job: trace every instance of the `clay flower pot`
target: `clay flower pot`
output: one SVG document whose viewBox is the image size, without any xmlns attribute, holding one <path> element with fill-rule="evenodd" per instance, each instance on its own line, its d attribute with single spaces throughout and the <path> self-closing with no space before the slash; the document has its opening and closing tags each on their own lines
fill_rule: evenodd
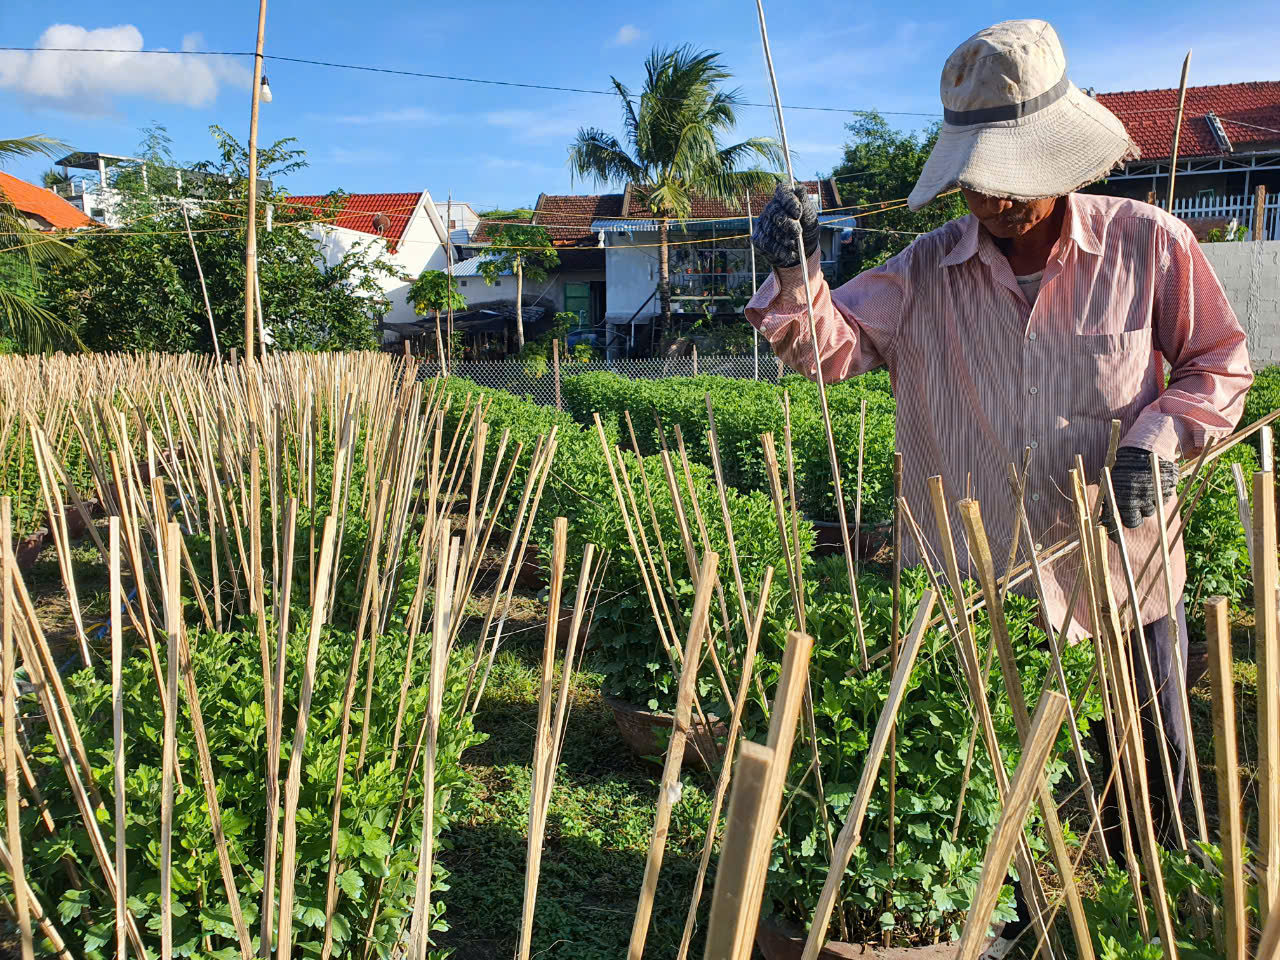
<svg viewBox="0 0 1280 960">
<path fill-rule="evenodd" d="M 664 757 L 673 718 L 671 714 L 656 711 L 605 695 L 604 700 L 612 710 L 622 738 L 638 757 L 649 759 Z M 710 728 L 694 718 L 686 741 L 683 762 L 687 764 L 695 762 L 708 771 L 716 769 L 727 737 L 727 725 L 713 715 L 708 715 Z"/>
<path fill-rule="evenodd" d="M 828 941 L 818 953 L 819 960 L 911 960 L 953 960 L 959 944 L 955 942 L 906 947 L 889 947 Z M 801 960 L 805 939 L 796 931 L 772 917 L 764 916 L 757 925 L 756 944 L 765 960 Z"/>
</svg>

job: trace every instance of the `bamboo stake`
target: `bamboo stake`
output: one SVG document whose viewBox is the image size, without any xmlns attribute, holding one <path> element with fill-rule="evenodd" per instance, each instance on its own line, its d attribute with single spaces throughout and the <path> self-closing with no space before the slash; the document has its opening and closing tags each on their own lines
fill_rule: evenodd
<svg viewBox="0 0 1280 960">
<path fill-rule="evenodd" d="M 111 674 L 113 729 L 113 754 L 115 809 L 115 866 L 118 886 L 115 904 L 116 954 L 122 960 L 127 956 L 127 928 L 125 904 L 127 899 L 126 812 L 122 669 L 123 652 L 121 623 L 122 607 L 120 517 L 112 516 L 108 520 L 109 560 L 109 598 L 111 645 Z"/>
<path fill-rule="evenodd" d="M 1253 513 L 1255 626 L 1257 667 L 1259 855 L 1261 870 L 1259 886 L 1259 917 L 1264 928 L 1280 893 L 1280 633 L 1277 622 L 1277 553 L 1274 473 L 1259 471 L 1253 475 Z"/>
<path fill-rule="evenodd" d="M 980 880 L 973 897 L 957 955 L 958 960 L 976 960 L 985 945 L 990 918 L 1005 880 L 1015 846 L 1021 837 L 1027 814 L 1042 778 L 1042 773 L 1066 714 L 1067 699 L 1055 691 L 1046 691 L 1041 698 L 1026 739 L 1022 758 L 1011 782 L 1001 815 L 988 847 Z"/>
<path fill-rule="evenodd" d="M 165 595 L 165 630 L 167 638 L 166 663 L 166 698 L 171 707 L 165 718 L 163 736 L 160 876 L 162 959 L 169 960 L 173 957 L 172 847 L 173 843 L 174 783 L 177 750 L 176 735 L 176 716 L 178 709 L 179 638 L 182 627 L 182 615 L 180 603 L 178 549 L 174 525 L 169 527 L 163 545 L 168 588 Z"/>
<path fill-rule="evenodd" d="M 743 665 L 728 729 L 723 760 L 717 782 L 700 862 L 678 953 L 677 960 L 686 960 L 695 926 L 706 874 L 719 823 L 719 815 L 728 785 L 736 741 L 741 728 L 741 719 L 754 673 L 754 662 L 773 576 L 773 567 L 767 567 L 762 582 L 760 598 L 750 630 L 743 658 Z M 725 870 L 726 864 L 722 853 L 720 868 Z M 734 818 L 731 811 L 728 822 L 733 824 Z"/>
<path fill-rule="evenodd" d="M 818 388 L 819 403 L 826 437 L 836 503 L 857 630 L 862 670 L 868 670 L 867 652 L 863 630 L 857 580 L 842 489 L 840 468 L 822 369 L 822 359 L 819 352 L 808 258 L 805 254 L 802 228 L 797 222 L 797 235 L 803 261 L 800 266 L 806 303 L 809 337 L 813 352 L 814 378 Z M 781 102 L 769 44 L 762 0 L 756 0 L 761 38 L 771 88 L 788 179 L 793 190 L 796 186 L 787 139 Z"/>
<path fill-rule="evenodd" d="M 62 960 L 74 960 L 59 931 L 41 905 L 38 896 L 23 877 L 19 885 L 22 887 L 30 917 L 33 919 L 53 950 L 53 955 Z M 13 877 L 18 877 L 22 874 L 17 870 L 9 848 L 4 842 L 0 840 L 0 866 Z M 123 960 L 124 954 L 118 955 Z"/>
<path fill-rule="evenodd" d="M 791 536 L 791 553 L 794 559 L 797 593 L 800 600 L 800 606 L 797 611 L 798 621 L 802 632 L 806 630 L 805 621 L 805 593 L 803 585 L 803 564 L 799 534 L 799 506 L 796 493 L 795 466 L 792 441 L 790 400 L 788 391 L 783 390 L 784 429 L 784 451 L 787 470 L 788 498 L 790 506 Z M 858 630 L 862 629 L 859 619 Z"/>
<path fill-rule="evenodd" d="M 935 603 L 939 597 L 931 590 L 924 591 L 893 674 L 889 691 L 872 739 L 854 800 L 836 843 L 835 854 L 829 865 L 824 883 L 804 947 L 803 960 L 816 960 L 826 941 L 826 934 L 840 891 L 841 882 L 854 852 L 860 844 L 862 827 L 871 794 L 878 782 L 878 774 L 915 661 Z"/>
<path fill-rule="evenodd" d="M 277 947 L 279 957 L 289 956 L 292 951 L 292 917 L 295 883 L 297 813 L 307 730 L 314 686 L 320 636 L 325 625 L 330 579 L 334 557 L 335 519 L 330 515 L 325 518 L 316 587 L 313 597 L 306 661 L 299 699 L 297 722 L 291 748 L 288 778 L 286 783 Z"/>
<path fill-rule="evenodd" d="M 866 400 L 865 394 L 861 399 L 860 408 L 856 481 L 854 533 L 853 545 L 855 570 L 860 573 L 861 569 L 861 527 L 864 454 L 865 450 Z"/>
<path fill-rule="evenodd" d="M 1224 936 L 1218 947 L 1226 960 L 1246 960 L 1249 930 L 1246 915 L 1247 881 L 1242 856 L 1245 840 L 1241 820 L 1241 802 L 1235 725 L 1236 721 L 1231 635 L 1228 619 L 1229 601 L 1218 595 L 1205 603 L 1205 624 L 1209 650 L 1209 669 L 1213 692 L 1213 731 L 1219 817 L 1219 843 L 1223 858 L 1222 868 Z"/>
<path fill-rule="evenodd" d="M 748 960 L 751 950 L 740 947 L 743 941 L 755 934 L 749 926 L 750 894 L 759 879 L 751 872 L 753 852 L 761 842 L 771 840 L 772 835 L 767 817 L 769 773 L 774 764 L 774 752 L 771 748 L 745 740 L 739 753 L 726 822 L 726 843 L 722 853 L 713 895 L 705 955 L 706 960 Z"/>
<path fill-rule="evenodd" d="M 1019 736 L 1025 753 L 1029 747 L 1032 730 L 1011 640 L 1000 599 L 993 557 L 981 516 L 979 503 L 975 500 L 962 500 L 958 505 L 969 540 L 970 553 L 987 601 L 992 634 Z M 1034 784 L 1052 856 L 1067 898 L 1068 910 L 1079 955 L 1084 960 L 1093 959 L 1092 938 L 1074 877 L 1070 855 L 1066 849 L 1056 804 L 1042 772 L 1038 772 Z M 1064 690 L 1064 712 L 1071 710 L 1068 695 Z M 1055 730 L 1062 724 L 1060 719 Z"/>
<path fill-rule="evenodd" d="M 1168 192 L 1165 210 L 1172 214 L 1174 197 L 1176 172 L 1179 148 L 1179 143 L 1184 113 L 1189 66 L 1192 52 L 1189 48 L 1182 66 L 1177 113 L 1170 163 Z"/>
<path fill-rule="evenodd" d="M 672 808 L 682 789 L 680 773 L 691 716 L 697 673 L 703 641 L 708 629 L 708 612 L 720 557 L 709 550 L 703 557 L 690 616 L 690 624 L 683 658 L 671 731 L 656 807 L 654 829 L 648 849 L 643 881 L 628 948 L 628 960 L 638 960 L 642 958 L 664 853 Z"/>
<path fill-rule="evenodd" d="M 23 856 L 19 806 L 17 723 L 13 608 L 14 604 L 13 578 L 15 563 L 12 552 L 12 497 L 0 497 L 0 578 L 3 582 L 2 590 L 3 608 L 2 614 L 3 670 L 3 743 L 6 823 L 10 860 L 9 872 L 14 886 L 14 905 L 20 937 L 23 960 L 31 960 L 33 953 L 31 921 Z"/>
<path fill-rule="evenodd" d="M 529 832 L 527 847 L 523 905 L 516 956 L 517 960 L 529 960 L 547 811 L 550 798 L 550 781 L 554 771 L 549 764 L 555 755 L 552 725 L 552 682 L 565 563 L 567 532 L 567 518 L 559 517 L 553 522 L 552 562 L 548 601 L 548 614 L 545 628 L 539 701 L 536 724 L 530 787 Z M 572 666 L 571 651 L 564 661 L 562 677 L 566 690 L 561 696 L 561 704 L 565 702 L 568 678 Z"/>
</svg>

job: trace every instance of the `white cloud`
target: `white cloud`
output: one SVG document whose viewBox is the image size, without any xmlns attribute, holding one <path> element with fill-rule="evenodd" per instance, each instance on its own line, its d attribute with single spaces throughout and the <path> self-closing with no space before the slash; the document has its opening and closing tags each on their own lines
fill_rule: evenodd
<svg viewBox="0 0 1280 960">
<path fill-rule="evenodd" d="M 460 118 L 456 115 L 435 113 L 419 107 L 403 107 L 399 108 L 378 110 L 362 114 L 310 114 L 307 118 L 325 122 L 358 126 L 390 125 L 406 127 L 434 126 L 456 121 Z"/>
<path fill-rule="evenodd" d="M 576 134 L 582 123 L 566 112 L 554 110 L 539 111 L 522 109 L 505 110 L 488 112 L 483 115 L 485 122 L 491 125 L 510 130 L 517 140 L 538 140 L 550 138 L 568 138 Z"/>
<path fill-rule="evenodd" d="M 646 34 L 633 24 L 623 24 L 618 30 L 611 40 L 609 45 L 616 46 L 628 46 L 634 43 Z"/>
<path fill-rule="evenodd" d="M 182 38 L 182 52 L 170 54 L 142 54 L 143 38 L 137 27 L 128 24 L 97 29 L 58 23 L 46 29 L 35 46 L 61 48 L 96 48 L 126 51 L 121 53 L 63 53 L 53 50 L 30 52 L 0 52 L 0 89 L 9 89 L 38 102 L 75 112 L 99 112 L 110 108 L 115 98 L 127 96 L 197 107 L 214 102 L 223 86 L 248 90 L 251 74 L 243 64 L 229 58 L 189 55 L 199 47 L 202 39 L 199 33 L 190 33 Z"/>
<path fill-rule="evenodd" d="M 389 163 L 393 158 L 393 154 L 385 149 L 373 147 L 348 147 L 334 146 L 330 148 L 328 159 L 331 163 L 340 165 L 361 166 L 380 166 Z"/>
</svg>

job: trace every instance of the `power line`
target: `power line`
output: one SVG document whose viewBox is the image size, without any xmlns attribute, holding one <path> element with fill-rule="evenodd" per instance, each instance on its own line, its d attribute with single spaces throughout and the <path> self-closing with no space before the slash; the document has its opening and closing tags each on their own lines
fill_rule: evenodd
<svg viewBox="0 0 1280 960">
<path fill-rule="evenodd" d="M 616 97 L 618 91 L 451 75 L 359 64 L 352 64 L 270 54 L 264 54 L 262 59 L 280 62 L 425 79 L 506 87 Z M 2 46 L 0 52 L 22 52 L 97 53 L 187 56 L 254 57 L 253 51 L 132 50 L 117 48 L 28 47 Z M 926 117 L 937 119 L 941 114 L 933 113 L 802 105 L 784 105 L 784 109 L 822 112 Z M 773 104 L 742 101 L 740 106 L 774 109 Z"/>
</svg>

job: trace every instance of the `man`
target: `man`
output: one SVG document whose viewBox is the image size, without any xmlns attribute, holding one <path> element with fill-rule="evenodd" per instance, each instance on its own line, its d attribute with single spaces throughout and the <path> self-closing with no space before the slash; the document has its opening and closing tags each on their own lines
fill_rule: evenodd
<svg viewBox="0 0 1280 960">
<path fill-rule="evenodd" d="M 887 366 L 898 402 L 897 443 L 904 457 L 906 497 L 922 520 L 932 516 L 925 478 L 941 474 L 950 503 L 968 494 L 980 500 L 993 549 L 1007 556 L 1015 521 L 1006 470 L 1032 448 L 1025 502 L 1038 549 L 1076 534 L 1069 474 L 1078 453 L 1095 484 L 1106 457 L 1112 418 L 1123 426 L 1112 478 L 1129 553 L 1141 563 L 1158 539 L 1152 457 L 1156 457 L 1166 498 L 1174 492 L 1178 462 L 1234 428 L 1252 380 L 1243 331 L 1189 228 L 1151 205 L 1125 199 L 1075 193 L 1138 152 L 1119 119 L 1070 83 L 1060 42 L 1048 22 L 1025 20 L 997 24 L 968 39 L 949 57 L 941 76 L 944 126 L 908 202 L 916 210 L 953 187 L 961 189 L 972 213 L 918 238 L 907 250 L 833 291 L 817 266 L 817 211 L 802 189 L 780 188 L 759 217 L 752 242 L 775 270 L 747 307 L 747 316 L 788 365 L 816 377 L 800 264 L 803 233 L 824 382 L 834 382 Z M 1181 542 L 1173 549 L 1174 604 L 1170 607 L 1158 562 L 1138 584 L 1141 614 L 1174 775 L 1174 796 L 1166 792 L 1145 675 L 1138 673 L 1155 809 L 1166 835 L 1180 798 L 1186 751 L 1173 656 L 1185 659 L 1184 558 Z M 1079 569 L 1075 556 L 1046 570 L 1047 616 L 1060 626 Z M 1108 848 L 1120 855 L 1117 812 L 1111 804 L 1104 815 Z M 1123 585 L 1119 549 L 1110 545 L 1112 582 Z M 1077 635 L 1089 621 L 1082 597 L 1072 612 Z"/>
</svg>

